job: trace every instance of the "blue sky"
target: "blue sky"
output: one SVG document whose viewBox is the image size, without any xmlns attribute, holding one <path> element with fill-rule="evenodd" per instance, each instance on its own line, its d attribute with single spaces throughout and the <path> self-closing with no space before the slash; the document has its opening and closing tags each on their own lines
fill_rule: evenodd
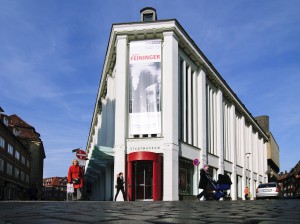
<svg viewBox="0 0 300 224">
<path fill-rule="evenodd" d="M 270 128 L 280 148 L 280 161 L 281 171 L 289 170 L 300 160 L 300 73 L 300 12 L 300 1 L 296 0 L 247 0 L 192 0 L 188 1 L 180 0 L 113 0 L 109 1 L 93 0 L 0 0 L 0 105 L 8 115 L 17 114 L 39 132 L 43 141 L 47 157 L 44 164 L 44 177 L 57 176 L 65 176 L 75 154 L 70 150 L 80 147 L 85 148 L 90 126 L 112 23 L 134 22 L 140 20 L 140 9 L 147 6 L 156 8 L 159 19 L 177 19 L 191 37 L 234 91 L 253 116 L 268 115 L 270 119 Z"/>
</svg>

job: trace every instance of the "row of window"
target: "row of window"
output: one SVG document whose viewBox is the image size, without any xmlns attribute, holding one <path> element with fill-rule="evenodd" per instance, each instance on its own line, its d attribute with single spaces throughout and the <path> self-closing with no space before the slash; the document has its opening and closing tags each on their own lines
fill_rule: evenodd
<svg viewBox="0 0 300 224">
<path fill-rule="evenodd" d="M 10 144 L 8 142 L 7 148 L 7 152 L 11 155 L 15 157 L 19 162 L 20 160 L 22 164 L 28 166 L 26 167 L 30 167 L 30 160 L 26 159 L 24 155 L 22 155 L 17 149 L 13 149 L 15 148 Z M 5 148 L 5 140 L 4 138 L 0 136 L 0 148 Z"/>
<path fill-rule="evenodd" d="M 10 163 L 8 161 L 6 164 L 6 174 L 10 175 L 8 176 L 13 176 L 15 178 L 24 182 L 29 183 L 29 174 L 27 174 L 22 170 L 16 167 L 12 167 L 14 166 Z M 0 172 L 4 172 L 5 165 L 4 160 L 0 158 Z"/>
<path fill-rule="evenodd" d="M 266 155 L 261 153 L 264 152 L 264 143 L 262 138 L 254 131 L 252 126 L 246 123 L 245 119 L 223 95 L 222 93 L 213 83 L 206 79 L 206 140 L 208 153 L 218 156 L 223 153 L 225 160 L 232 162 L 233 160 L 233 153 L 236 153 L 238 166 L 244 166 L 245 158 L 244 159 L 246 153 L 251 152 L 251 159 L 256 162 L 250 167 L 257 172 L 262 173 L 266 168 L 261 166 Z M 182 53 L 179 64 L 180 80 L 180 94 L 181 98 L 180 103 L 181 131 L 180 136 L 182 141 L 196 147 L 199 147 L 199 125 L 203 125 L 199 123 L 200 110 L 203 105 L 201 98 L 202 98 L 202 88 L 201 75 L 198 71 L 196 66 Z M 223 148 L 223 152 L 219 152 L 220 148 Z"/>
</svg>

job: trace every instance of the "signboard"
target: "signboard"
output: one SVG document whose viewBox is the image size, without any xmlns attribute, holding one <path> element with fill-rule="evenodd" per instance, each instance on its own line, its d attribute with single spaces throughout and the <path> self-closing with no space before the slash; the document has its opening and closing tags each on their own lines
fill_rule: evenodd
<svg viewBox="0 0 300 224">
<path fill-rule="evenodd" d="M 147 40 L 145 41 L 130 41 L 129 60 L 130 75 L 129 86 L 129 135 L 152 134 L 161 134 L 161 40 Z"/>
<path fill-rule="evenodd" d="M 86 158 L 87 156 L 85 151 L 81 150 L 77 150 L 79 151 L 76 151 L 76 157 L 81 160 L 87 159 Z"/>
<path fill-rule="evenodd" d="M 201 162 L 197 159 L 194 159 L 193 161 L 193 165 L 198 166 L 200 163 Z"/>
</svg>

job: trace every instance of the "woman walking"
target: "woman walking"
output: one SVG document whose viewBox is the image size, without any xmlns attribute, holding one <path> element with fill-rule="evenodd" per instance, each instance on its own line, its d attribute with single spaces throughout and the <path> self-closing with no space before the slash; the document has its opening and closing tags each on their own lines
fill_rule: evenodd
<svg viewBox="0 0 300 224">
<path fill-rule="evenodd" d="M 121 171 L 117 176 L 117 182 L 116 186 L 117 190 L 114 200 L 115 202 L 120 191 L 121 190 L 123 196 L 123 200 L 126 201 L 125 191 L 124 188 L 124 184 L 125 182 L 123 177 L 123 173 Z"/>
</svg>

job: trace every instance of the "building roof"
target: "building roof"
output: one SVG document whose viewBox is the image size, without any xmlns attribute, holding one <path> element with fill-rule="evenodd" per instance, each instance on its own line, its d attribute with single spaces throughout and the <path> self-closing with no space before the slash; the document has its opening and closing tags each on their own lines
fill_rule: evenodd
<svg viewBox="0 0 300 224">
<path fill-rule="evenodd" d="M 67 177 L 49 177 L 47 178 L 43 178 L 43 183 L 47 182 L 47 180 L 51 179 L 51 183 L 50 181 L 49 185 L 45 186 L 46 187 L 55 187 L 62 186 L 60 185 L 66 186 L 67 182 Z M 60 181 L 61 180 L 63 181 Z"/>
<path fill-rule="evenodd" d="M 15 115 L 12 115 L 8 116 L 9 122 L 9 126 L 17 128 L 20 132 L 18 136 L 20 139 L 37 141 L 41 141 L 40 136 L 40 134 L 35 131 L 35 128 L 30 125 L 23 120 L 18 116 L 14 114 Z"/>
<path fill-rule="evenodd" d="M 289 171 L 291 172 L 287 172 L 287 171 L 279 173 L 278 178 L 279 182 L 280 181 L 293 176 L 297 178 L 300 178 L 300 161 L 298 161 L 298 163 Z"/>
</svg>

